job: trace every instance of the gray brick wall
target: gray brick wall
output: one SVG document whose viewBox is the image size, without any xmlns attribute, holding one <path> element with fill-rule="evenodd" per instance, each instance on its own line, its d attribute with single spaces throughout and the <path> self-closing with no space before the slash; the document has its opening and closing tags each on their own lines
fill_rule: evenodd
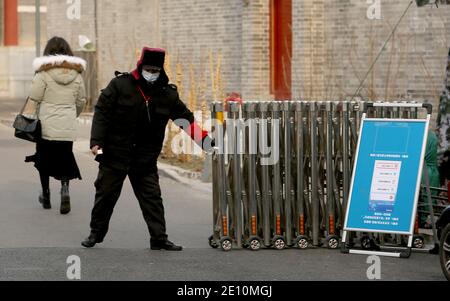
<svg viewBox="0 0 450 301">
<path fill-rule="evenodd" d="M 327 54 L 325 51 L 325 5 L 324 0 L 313 1 L 309 0 L 303 1 L 294 1 L 292 15 L 293 37 L 292 76 L 292 96 L 297 99 L 316 100 L 326 100 L 328 96 L 325 90 L 324 73 L 326 70 L 325 61 Z"/>
<path fill-rule="evenodd" d="M 69 6 L 66 1 L 57 0 L 55 1 L 48 1 L 47 6 L 47 36 L 50 38 L 54 36 L 59 36 L 65 38 L 70 43 L 71 47 L 75 50 L 79 48 L 78 37 L 80 35 L 84 35 L 93 41 L 95 41 L 95 0 L 85 0 L 81 1 L 81 15 L 80 19 L 69 20 L 66 13 Z"/>
<path fill-rule="evenodd" d="M 228 1 L 218 0 L 166 0 L 161 2 L 160 13 L 160 21 L 161 43 L 172 56 L 172 70 L 176 70 L 175 66 L 178 61 L 183 67 L 183 86 L 187 87 L 189 83 L 189 69 L 191 64 L 195 73 L 204 87 L 208 99 L 213 98 L 213 83 L 210 70 L 215 71 L 220 55 L 221 59 L 222 88 L 217 87 L 215 95 L 219 98 L 221 93 L 225 94 L 232 91 L 242 92 L 242 70 L 243 42 L 242 38 L 244 10 L 243 0 L 232 0 Z M 172 75 L 172 81 L 177 82 L 176 74 Z"/>
<path fill-rule="evenodd" d="M 244 100 L 264 100 L 271 99 L 270 94 L 270 36 L 269 29 L 270 23 L 269 4 L 269 0 L 253 0 L 249 1 L 243 1 L 246 3 L 242 20 L 243 25 L 242 40 L 242 57 L 241 61 L 242 67 L 242 79 L 241 84 Z"/>
<path fill-rule="evenodd" d="M 158 0 L 137 0 L 125 1 L 103 0 L 99 1 L 91 0 L 82 0 L 81 5 L 81 18 L 77 20 L 68 20 L 66 13 L 68 5 L 65 1 L 48 1 L 48 35 L 58 35 L 66 38 L 75 49 L 79 48 L 78 35 L 84 35 L 96 43 L 98 71 L 98 86 L 101 90 L 114 76 L 114 70 L 131 71 L 136 63 L 141 48 L 146 45 L 157 45 L 159 39 L 157 30 L 158 16 Z M 97 20 L 94 18 L 97 10 Z"/>
<path fill-rule="evenodd" d="M 64 13 L 67 8 L 66 1 L 50 1 L 48 5 L 48 36 L 56 34 L 67 37 L 73 45 L 77 45 L 79 33 L 95 38 L 96 27 L 98 34 L 97 52 L 99 75 L 99 87 L 105 86 L 113 75 L 114 70 L 131 70 L 134 66 L 140 48 L 145 45 L 165 47 L 170 55 L 172 83 L 181 81 L 184 93 L 189 90 L 191 73 L 201 87 L 195 89 L 207 95 L 208 99 L 213 98 L 211 67 L 215 67 L 220 53 L 222 57 L 221 64 L 223 93 L 234 91 L 242 93 L 245 99 L 269 99 L 270 62 L 269 51 L 269 0 L 137 0 L 125 1 L 103 0 L 98 2 L 97 25 L 94 19 L 95 11 L 95 0 L 82 0 L 82 20 L 68 21 Z M 343 99 L 352 95 L 397 20 L 410 0 L 393 1 L 381 0 L 381 20 L 369 20 L 366 15 L 369 4 L 360 0 L 293 0 L 293 54 L 292 73 L 294 98 L 326 100 Z M 430 99 L 435 105 L 442 88 L 450 37 L 450 6 L 442 5 L 438 8 L 429 6 L 420 8 L 413 5 L 366 82 L 360 94 L 364 97 L 390 100 L 408 96 L 420 99 Z M 177 61 L 183 68 L 182 72 L 176 68 Z M 209 57 L 211 53 L 213 60 L 212 66 Z"/>
<path fill-rule="evenodd" d="M 294 1 L 294 45 L 293 74 L 299 79 L 294 81 L 294 94 L 301 97 L 327 99 L 341 99 L 352 95 L 355 91 L 393 27 L 410 1 L 409 0 L 395 1 L 381 0 L 381 20 L 368 20 L 367 15 L 368 4 L 363 0 Z M 442 5 L 438 8 L 429 6 L 418 8 L 413 4 L 365 84 L 360 96 L 375 99 L 385 99 L 392 100 L 407 96 L 419 99 L 428 99 L 437 107 L 438 96 L 443 88 L 445 66 L 450 45 L 450 6 Z"/>
<path fill-rule="evenodd" d="M 131 71 L 135 66 L 141 50 L 143 46 L 158 46 L 158 34 L 157 30 L 158 16 L 158 1 L 154 0 L 136 0 L 128 1 L 102 0 L 98 8 L 98 41 L 99 87 L 104 87 L 114 76 L 114 70 L 125 71 Z"/>
</svg>

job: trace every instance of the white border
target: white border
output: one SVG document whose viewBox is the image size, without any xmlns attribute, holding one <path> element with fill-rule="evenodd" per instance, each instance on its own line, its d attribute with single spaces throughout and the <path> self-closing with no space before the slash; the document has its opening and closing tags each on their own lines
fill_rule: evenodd
<svg viewBox="0 0 450 301">
<path fill-rule="evenodd" d="M 355 160 L 353 168 L 350 187 L 349 196 L 347 204 L 345 221 L 343 230 L 346 231 L 353 231 L 347 227 L 349 211 L 351 203 L 353 192 L 354 180 L 358 163 L 359 154 L 360 146 L 362 135 L 362 129 L 363 129 L 367 114 L 363 113 L 362 117 L 359 131 L 358 142 L 356 152 Z"/>
<path fill-rule="evenodd" d="M 414 233 L 415 217 L 417 213 L 418 195 L 419 197 L 421 177 L 423 170 L 425 147 L 426 149 L 426 143 L 428 136 L 428 131 L 430 119 L 431 116 L 428 113 L 426 119 L 404 119 L 370 118 L 366 118 L 367 114 L 365 112 L 362 117 L 362 121 L 360 127 L 358 141 L 354 166 L 352 174 L 351 184 L 350 188 L 349 197 L 347 204 L 345 221 L 343 231 L 369 232 L 370 233 L 387 233 L 394 234 L 413 235 Z M 418 122 L 425 122 L 424 134 L 424 138 L 422 143 L 422 147 L 420 159 L 419 170 L 417 177 L 416 190 L 414 198 L 414 202 L 413 213 L 411 219 L 409 232 L 401 231 L 395 231 L 379 230 L 359 228 L 348 228 L 347 226 L 349 213 L 351 205 L 353 194 L 353 189 L 356 172 L 358 165 L 360 146 L 364 124 L 366 120 L 370 121 L 397 122 L 411 122 L 409 123 Z"/>
<path fill-rule="evenodd" d="M 373 107 L 393 107 L 412 108 L 422 108 L 424 104 L 420 103 L 416 103 L 400 102 L 375 102 L 374 104 L 373 102 Z"/>
<path fill-rule="evenodd" d="M 428 121 L 428 117 L 427 119 L 402 119 L 396 118 L 398 119 L 382 118 L 367 118 L 365 119 L 369 121 L 382 122 L 387 122 L 385 121 L 394 122 L 404 122 L 406 121 L 411 123 L 416 122 L 426 122 Z"/>
<path fill-rule="evenodd" d="M 426 123 L 424 131 L 424 137 L 422 145 L 422 150 L 420 160 L 419 171 L 416 186 L 416 190 L 415 197 L 414 201 L 413 214 L 411 218 L 412 221 L 410 231 L 411 235 L 415 234 L 414 233 L 414 222 L 416 217 L 417 211 L 418 199 L 420 191 L 420 185 L 422 177 L 425 156 L 426 144 L 428 137 L 429 129 L 429 125 L 431 116 L 428 113 L 427 116 Z M 429 183 L 429 178 L 428 181 Z"/>
</svg>

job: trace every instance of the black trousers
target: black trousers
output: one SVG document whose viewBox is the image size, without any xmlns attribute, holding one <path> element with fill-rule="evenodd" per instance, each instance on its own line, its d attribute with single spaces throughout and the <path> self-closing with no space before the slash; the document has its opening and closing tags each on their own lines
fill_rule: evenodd
<svg viewBox="0 0 450 301">
<path fill-rule="evenodd" d="M 98 176 L 95 182 L 96 191 L 95 202 L 92 212 L 90 225 L 92 233 L 96 234 L 101 242 L 108 232 L 109 224 L 114 208 L 121 193 L 124 181 L 128 175 L 135 195 L 138 201 L 150 234 L 151 238 L 155 240 L 163 239 L 167 239 L 166 230 L 166 225 L 164 215 L 164 210 L 159 183 L 159 177 L 157 172 L 145 173 L 136 173 L 132 171 L 128 172 L 117 170 L 100 164 Z"/>
</svg>

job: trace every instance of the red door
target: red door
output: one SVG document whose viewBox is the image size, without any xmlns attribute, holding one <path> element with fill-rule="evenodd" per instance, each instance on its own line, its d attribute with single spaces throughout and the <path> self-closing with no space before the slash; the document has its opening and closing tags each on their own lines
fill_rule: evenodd
<svg viewBox="0 0 450 301">
<path fill-rule="evenodd" d="M 291 83 L 292 79 L 291 74 L 292 48 L 292 0 L 270 0 L 270 36 L 271 84 L 271 93 L 274 94 L 276 100 L 282 100 L 291 99 L 292 95 L 291 88 Z"/>
</svg>

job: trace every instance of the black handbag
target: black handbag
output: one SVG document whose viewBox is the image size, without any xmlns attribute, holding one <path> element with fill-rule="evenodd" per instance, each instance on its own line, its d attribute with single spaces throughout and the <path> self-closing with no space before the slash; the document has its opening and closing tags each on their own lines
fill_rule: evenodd
<svg viewBox="0 0 450 301">
<path fill-rule="evenodd" d="M 36 112 L 35 117 L 28 117 L 23 114 L 28 101 L 27 99 L 22 109 L 15 119 L 13 126 L 15 130 L 15 137 L 31 142 L 35 142 L 41 138 L 41 125 L 40 121 L 37 116 L 37 109 Z"/>
</svg>

